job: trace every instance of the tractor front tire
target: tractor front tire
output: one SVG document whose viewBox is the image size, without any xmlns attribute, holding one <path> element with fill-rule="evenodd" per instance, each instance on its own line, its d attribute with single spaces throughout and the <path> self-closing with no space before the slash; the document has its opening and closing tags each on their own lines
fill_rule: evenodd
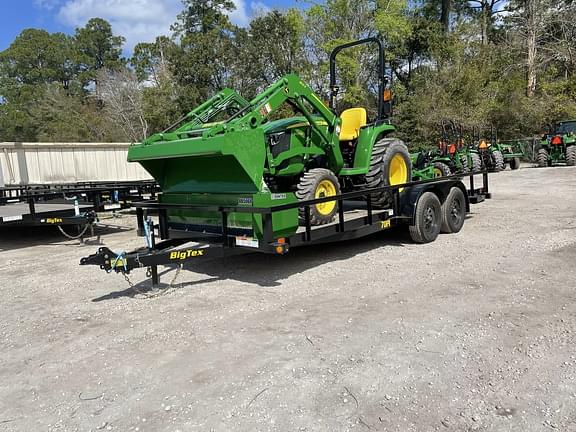
<svg viewBox="0 0 576 432">
<path fill-rule="evenodd" d="M 566 147 L 566 164 L 569 166 L 575 166 L 576 164 L 576 145 L 571 145 Z"/>
<path fill-rule="evenodd" d="M 303 201 L 338 195 L 340 194 L 340 186 L 337 178 L 333 172 L 327 169 L 321 168 L 316 168 L 308 171 L 302 176 L 297 186 L 296 196 L 299 201 Z M 316 204 L 310 206 L 310 225 L 321 225 L 331 223 L 334 219 L 337 209 L 337 201 L 330 201 L 324 203 Z M 305 208 L 299 208 L 299 218 L 301 224 L 305 223 L 306 215 Z"/>
<path fill-rule="evenodd" d="M 441 232 L 446 233 L 456 233 L 460 231 L 464 223 L 466 215 L 466 202 L 464 194 L 460 188 L 456 187 L 452 187 L 446 199 L 442 205 L 442 221 Z"/>
<path fill-rule="evenodd" d="M 536 162 L 537 160 L 538 167 L 547 167 L 549 164 L 549 154 L 547 150 L 543 148 L 539 150 L 538 149 L 537 155 Z"/>
<path fill-rule="evenodd" d="M 441 204 L 437 196 L 431 192 L 425 192 L 420 197 L 416 205 L 414 220 L 414 225 L 409 225 L 409 232 L 413 241 L 417 243 L 426 243 L 433 242 L 438 236 L 441 230 L 442 220 L 442 213 Z"/>
<path fill-rule="evenodd" d="M 520 159 L 519 157 L 515 157 L 511 159 L 510 159 L 509 163 L 511 170 L 516 170 L 520 168 Z"/>
<path fill-rule="evenodd" d="M 482 160 L 479 154 L 477 153 L 471 153 L 471 170 L 472 172 L 476 172 L 482 170 Z"/>
<path fill-rule="evenodd" d="M 492 155 L 494 170 L 499 171 L 501 171 L 505 169 L 505 163 L 503 155 L 499 150 L 495 150 L 492 154 Z"/>
<path fill-rule="evenodd" d="M 407 148 L 403 141 L 396 138 L 385 138 L 376 142 L 373 146 L 369 170 L 366 176 L 366 187 L 371 188 L 377 188 L 407 183 L 412 180 L 411 165 L 411 159 Z M 392 207 L 394 194 L 389 190 L 371 194 L 372 203 L 375 207 L 384 208 Z"/>
<path fill-rule="evenodd" d="M 452 173 L 449 166 L 442 162 L 434 162 L 433 166 L 434 168 L 434 178 L 451 176 L 453 174 Z"/>
</svg>

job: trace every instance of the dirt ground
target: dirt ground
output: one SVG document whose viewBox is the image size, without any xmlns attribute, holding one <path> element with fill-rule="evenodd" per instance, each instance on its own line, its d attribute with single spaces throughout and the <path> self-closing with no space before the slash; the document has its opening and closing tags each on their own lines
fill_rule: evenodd
<svg viewBox="0 0 576 432">
<path fill-rule="evenodd" d="M 292 250 L 286 257 L 250 255 L 186 266 L 171 288 L 149 292 L 143 269 L 131 276 L 144 296 L 129 288 L 122 276 L 78 265 L 80 258 L 96 251 L 98 245 L 66 241 L 54 231 L 0 231 L 0 346 L 0 431 L 400 431 L 576 431 L 576 169 L 563 167 L 544 169 L 524 168 L 516 172 L 507 171 L 492 176 L 493 199 L 475 206 L 460 235 L 441 235 L 434 244 L 415 245 L 404 232 L 384 233 L 356 241 Z M 116 251 L 142 245 L 132 229 L 107 230 L 101 241 Z M 133 215 L 105 222 L 133 226 Z M 163 281 L 170 282 L 175 270 L 164 268 Z"/>
</svg>

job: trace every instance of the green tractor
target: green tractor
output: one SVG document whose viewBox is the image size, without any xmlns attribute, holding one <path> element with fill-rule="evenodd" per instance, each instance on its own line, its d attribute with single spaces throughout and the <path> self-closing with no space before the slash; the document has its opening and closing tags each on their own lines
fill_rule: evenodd
<svg viewBox="0 0 576 432">
<path fill-rule="evenodd" d="M 551 166 L 556 163 L 563 162 L 570 166 L 576 165 L 576 120 L 568 120 L 559 122 L 553 126 L 548 126 L 545 131 L 540 143 L 540 149 L 538 150 L 536 160 L 539 167 Z"/>
<path fill-rule="evenodd" d="M 441 131 L 441 136 L 439 140 L 437 149 L 433 150 L 424 150 L 420 152 L 411 154 L 411 158 L 413 167 L 413 176 L 415 180 L 422 180 L 448 176 L 461 174 L 465 174 L 469 172 L 468 158 L 464 144 L 463 134 L 461 126 L 452 121 L 443 121 L 440 125 Z"/>
<path fill-rule="evenodd" d="M 229 88 L 224 90 L 193 110 L 166 130 L 130 147 L 127 160 L 139 162 L 158 182 L 163 192 L 159 198 L 160 204 L 179 205 L 179 209 L 167 210 L 168 229 L 202 229 L 205 233 L 220 231 L 221 222 L 218 211 L 183 209 L 182 205 L 195 205 L 267 207 L 338 195 L 342 192 L 400 184 L 411 181 L 411 161 L 407 148 L 401 140 L 391 137 L 396 128 L 390 123 L 392 103 L 388 86 L 390 80 L 386 76 L 383 44 L 378 38 L 369 38 L 337 46 L 330 55 L 330 97 L 328 106 L 295 74 L 286 75 L 249 102 Z M 369 120 L 364 106 L 347 109 L 338 115 L 336 108 L 339 90 L 336 77 L 336 57 L 340 51 L 363 44 L 376 44 L 378 48 L 378 107 L 374 118 Z M 298 222 L 303 223 L 306 217 L 312 225 L 330 224 L 339 208 L 335 200 L 311 205 L 310 214 L 294 208 L 274 213 L 272 224 L 276 235 L 288 235 L 296 231 Z M 253 228 L 256 236 L 262 236 L 262 215 L 241 211 L 228 214 L 228 223 L 242 232 Z M 371 204 L 376 208 L 387 208 L 392 205 L 393 195 L 386 190 L 371 195 Z M 281 118 L 288 108 L 294 115 Z"/>
<path fill-rule="evenodd" d="M 490 132 L 490 139 L 482 138 L 481 135 L 480 128 L 475 128 L 473 132 L 475 144 L 474 153 L 477 153 L 480 160 L 481 169 L 487 169 L 493 171 L 500 171 L 505 169 L 505 161 L 504 156 L 497 143 L 496 129 L 491 125 Z"/>
</svg>

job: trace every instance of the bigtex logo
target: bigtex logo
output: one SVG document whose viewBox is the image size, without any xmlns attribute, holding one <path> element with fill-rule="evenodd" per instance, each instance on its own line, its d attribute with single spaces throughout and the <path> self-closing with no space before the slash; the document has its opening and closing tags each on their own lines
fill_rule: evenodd
<svg viewBox="0 0 576 432">
<path fill-rule="evenodd" d="M 205 251 L 201 249 L 193 250 L 194 249 L 190 249 L 188 250 L 171 252 L 169 258 L 171 260 L 183 260 L 187 259 L 191 257 L 196 257 L 203 256 Z"/>
<path fill-rule="evenodd" d="M 64 221 L 60 218 L 47 218 L 45 223 L 52 224 L 62 223 Z"/>
</svg>

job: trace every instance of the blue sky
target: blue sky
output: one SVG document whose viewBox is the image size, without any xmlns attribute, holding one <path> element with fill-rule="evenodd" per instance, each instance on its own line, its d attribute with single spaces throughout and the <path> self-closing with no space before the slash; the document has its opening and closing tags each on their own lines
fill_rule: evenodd
<svg viewBox="0 0 576 432">
<path fill-rule="evenodd" d="M 126 38 L 125 54 L 129 54 L 135 43 L 154 40 L 159 34 L 169 34 L 169 28 L 182 6 L 181 0 L 0 0 L 0 51 L 6 49 L 18 34 L 26 28 L 41 28 L 51 32 L 63 32 L 72 34 L 75 28 L 84 25 L 91 17 L 100 17 L 106 19 L 112 24 L 114 32 Z M 274 8 L 284 9 L 295 5 L 297 0 L 234 0 L 237 8 L 231 15 L 232 22 L 239 25 L 246 25 L 254 14 Z"/>
</svg>

